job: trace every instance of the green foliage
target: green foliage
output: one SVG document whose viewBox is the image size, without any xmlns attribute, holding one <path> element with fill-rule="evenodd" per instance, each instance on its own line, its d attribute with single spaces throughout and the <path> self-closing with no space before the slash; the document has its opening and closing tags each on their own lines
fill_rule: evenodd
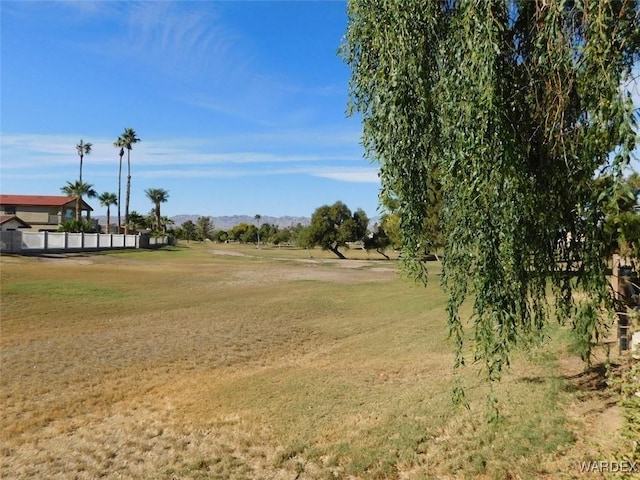
<svg viewBox="0 0 640 480">
<path fill-rule="evenodd" d="M 82 138 L 76 146 L 76 150 L 79 156 L 80 160 L 79 181 L 82 182 L 82 178 L 83 162 L 84 155 L 89 155 L 92 151 L 92 143 L 88 142 L 85 143 Z"/>
<path fill-rule="evenodd" d="M 636 361 L 628 361 L 620 365 L 618 369 L 609 370 L 607 381 L 608 385 L 618 392 L 621 398 L 620 405 L 623 410 L 624 425 L 622 429 L 622 434 L 626 441 L 624 447 L 620 452 L 620 458 L 636 462 L 640 462 L 640 442 L 638 442 L 640 435 L 640 384 L 638 380 L 640 379 L 640 363 Z"/>
<path fill-rule="evenodd" d="M 152 225 L 156 231 L 161 231 L 163 227 L 162 221 L 161 210 L 161 203 L 164 203 L 168 201 L 169 194 L 167 190 L 159 188 L 150 188 L 145 190 L 145 194 L 150 201 L 154 204 L 154 217 Z"/>
<path fill-rule="evenodd" d="M 605 273 L 608 250 L 605 220 L 623 183 L 623 173 L 637 142 L 632 100 L 621 87 L 630 78 L 632 65 L 640 58 L 639 12 L 634 2 L 591 0 L 571 2 L 411 0 L 393 2 L 349 1 L 349 24 L 341 55 L 352 69 L 349 110 L 362 114 L 365 155 L 380 164 L 383 197 L 397 202 L 404 257 L 416 258 L 429 240 L 436 244 L 438 232 L 445 247 L 442 283 L 448 294 L 449 331 L 457 346 L 456 366 L 465 362 L 466 324 L 459 312 L 464 300 L 473 298 L 471 333 L 474 360 L 482 361 L 490 379 L 497 379 L 509 363 L 512 347 L 539 337 L 548 320 L 548 301 L 552 300 L 560 317 L 567 315 L 581 338 L 585 360 L 603 329 L 602 310 L 611 306 Z M 417 278 L 426 279 L 426 270 L 417 262 L 405 265 Z M 547 297 L 548 281 L 552 283 L 555 300 Z"/>
<path fill-rule="evenodd" d="M 610 251 L 619 253 L 622 257 L 640 258 L 640 176 L 635 173 L 628 177 L 624 183 L 614 192 L 608 203 L 606 223 L 604 229 Z M 604 188 L 605 194 L 612 190 L 607 181 L 608 190 Z"/>
<path fill-rule="evenodd" d="M 196 222 L 195 231 L 195 238 L 198 240 L 203 241 L 206 239 L 212 240 L 213 223 L 209 217 L 199 216 Z"/>
<path fill-rule="evenodd" d="M 303 227 L 296 232 L 295 239 L 295 243 L 298 247 L 306 249 L 311 249 L 314 245 L 312 239 L 312 233 L 311 229 L 308 225 L 307 227 Z"/>
<path fill-rule="evenodd" d="M 329 250 L 340 258 L 345 258 L 338 248 L 346 246 L 347 242 L 353 242 L 363 240 L 367 232 L 368 219 L 364 211 L 359 209 L 352 214 L 350 209 L 343 203 L 339 201 L 330 206 L 326 205 L 317 208 L 312 216 L 310 225 L 301 237 L 299 242 L 301 246 L 307 248 L 319 246 L 324 250 Z"/>
<path fill-rule="evenodd" d="M 279 230 L 276 225 L 272 225 L 268 223 L 264 223 L 259 226 L 258 232 L 261 243 L 275 243 L 274 238 Z"/>
<path fill-rule="evenodd" d="M 216 229 L 211 232 L 211 240 L 212 240 L 216 242 L 226 242 L 228 239 L 228 234 L 225 230 Z"/>
<path fill-rule="evenodd" d="M 136 211 L 134 210 L 129 213 L 127 217 L 125 217 L 126 226 L 131 229 L 135 230 L 142 229 L 148 229 L 151 225 L 149 219 L 145 217 Z"/>
<path fill-rule="evenodd" d="M 100 205 L 107 208 L 107 233 L 111 233 L 111 212 L 110 207 L 117 204 L 117 194 L 108 192 L 104 192 L 97 197 L 100 203 Z"/>
<path fill-rule="evenodd" d="M 300 223 L 295 224 L 297 225 L 287 228 L 290 233 L 290 238 L 288 242 L 303 248 L 308 248 L 305 244 L 306 241 L 304 237 L 308 237 L 308 227 L 306 227 Z"/>
<path fill-rule="evenodd" d="M 129 217 L 130 193 L 131 189 L 131 167 L 130 156 L 133 145 L 141 141 L 134 129 L 130 128 L 125 128 L 123 134 L 116 140 L 115 145 L 121 148 L 120 153 L 120 160 L 126 148 L 127 152 L 127 178 L 125 204 L 125 234 L 129 224 L 127 220 Z"/>
<path fill-rule="evenodd" d="M 117 196 L 115 193 L 105 192 L 98 196 L 98 199 L 100 203 L 100 205 L 108 208 L 112 205 L 116 205 L 117 203 Z"/>
<path fill-rule="evenodd" d="M 387 234 L 385 230 L 383 225 L 378 225 L 376 230 L 364 239 L 364 247 L 367 251 L 371 250 L 375 250 L 386 258 L 390 258 L 384 252 L 392 243 L 391 239 Z"/>
<path fill-rule="evenodd" d="M 85 183 L 79 180 L 73 182 L 69 182 L 60 190 L 69 197 L 75 198 L 75 220 L 79 226 L 81 222 L 81 208 L 82 198 L 85 196 L 91 198 L 97 197 L 97 193 L 94 189 L 92 184 Z"/>
<path fill-rule="evenodd" d="M 241 235 L 240 234 L 239 241 L 242 243 L 256 243 L 258 240 L 258 228 L 254 225 L 247 225 L 247 227 Z"/>
<path fill-rule="evenodd" d="M 190 220 L 186 220 L 176 231 L 176 235 L 178 239 L 184 239 L 189 241 L 196 239 L 196 225 Z"/>
<path fill-rule="evenodd" d="M 291 242 L 292 238 L 292 234 L 291 229 L 287 228 L 282 229 L 278 229 L 271 237 L 272 244 L 278 245 L 285 244 Z"/>
<path fill-rule="evenodd" d="M 253 243 L 257 242 L 257 236 L 258 230 L 256 226 L 243 222 L 236 225 L 228 232 L 229 239 L 233 241 L 238 241 L 242 243 Z"/>
<path fill-rule="evenodd" d="M 81 232 L 86 233 L 94 233 L 98 232 L 96 224 L 87 219 L 83 219 L 77 220 L 74 219 L 63 222 L 58 228 L 58 232 L 79 233 Z"/>
</svg>

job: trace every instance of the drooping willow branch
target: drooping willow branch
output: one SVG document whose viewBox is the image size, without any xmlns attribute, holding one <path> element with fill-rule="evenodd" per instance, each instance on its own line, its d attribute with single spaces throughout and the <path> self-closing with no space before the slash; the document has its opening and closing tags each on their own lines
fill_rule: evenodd
<svg viewBox="0 0 640 480">
<path fill-rule="evenodd" d="M 431 192 L 436 184 L 441 191 L 437 206 L 445 244 L 442 282 L 449 295 L 449 330 L 457 345 L 457 365 L 465 363 L 466 321 L 458 314 L 463 301 L 473 300 L 471 332 L 474 359 L 483 361 L 489 378 L 497 378 L 508 364 L 512 347 L 539 337 L 549 320 L 550 305 L 562 321 L 570 322 L 581 341 L 583 357 L 588 360 L 593 343 L 602 332 L 602 314 L 610 305 L 605 273 L 607 252 L 603 227 L 636 143 L 636 117 L 631 99 L 622 88 L 640 57 L 639 7 L 635 1 L 613 0 L 510 0 L 412 0 L 402 1 L 350 0 L 348 10 L 349 22 L 342 55 L 351 68 L 350 110 L 362 114 L 364 148 L 368 157 L 380 164 L 383 194 L 398 199 L 405 259 L 418 252 L 425 241 L 424 222 L 430 208 L 434 208 Z M 416 262 L 408 262 L 414 274 L 424 279 L 426 271 Z M 549 282 L 553 287 L 553 298 L 547 296 Z"/>
</svg>

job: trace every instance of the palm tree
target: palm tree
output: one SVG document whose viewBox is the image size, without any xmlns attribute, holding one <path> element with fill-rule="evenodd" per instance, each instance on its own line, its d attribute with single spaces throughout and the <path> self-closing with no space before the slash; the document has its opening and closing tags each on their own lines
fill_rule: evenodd
<svg viewBox="0 0 640 480">
<path fill-rule="evenodd" d="M 148 223 L 144 216 L 134 210 L 129 213 L 129 219 L 125 228 L 129 227 L 133 227 L 134 230 L 137 230 L 139 228 L 147 228 Z"/>
<path fill-rule="evenodd" d="M 174 220 L 166 216 L 162 216 L 161 219 L 161 221 L 165 231 L 167 231 L 167 227 L 170 227 L 174 225 L 175 224 Z"/>
<path fill-rule="evenodd" d="M 125 130 L 121 137 L 124 146 L 127 150 L 127 179 L 125 211 L 125 234 L 127 233 L 128 217 L 129 213 L 130 195 L 131 178 L 130 159 L 130 152 L 134 144 L 141 140 L 136 136 L 136 132 L 131 128 L 125 128 Z"/>
<path fill-rule="evenodd" d="M 168 191 L 163 189 L 154 188 L 150 188 L 145 190 L 145 194 L 154 205 L 154 209 L 156 229 L 159 231 L 161 228 L 161 219 L 160 204 L 167 202 L 169 195 Z"/>
<path fill-rule="evenodd" d="M 79 182 L 82 183 L 82 176 L 83 158 L 85 154 L 87 155 L 91 153 L 92 149 L 92 143 L 86 142 L 85 144 L 82 138 L 76 146 L 76 149 L 80 159 Z"/>
<path fill-rule="evenodd" d="M 98 200 L 100 201 L 100 205 L 107 208 L 107 233 L 110 233 L 110 206 L 118 204 L 118 199 L 115 193 L 104 192 L 98 196 Z"/>
<path fill-rule="evenodd" d="M 67 182 L 67 185 L 61 188 L 61 191 L 70 197 L 75 198 L 76 202 L 75 217 L 76 222 L 80 223 L 82 197 L 85 196 L 92 198 L 97 196 L 97 192 L 93 189 L 93 185 L 77 181 L 75 182 Z"/>
<path fill-rule="evenodd" d="M 120 227 L 122 226 L 121 213 L 121 180 L 122 160 L 124 153 L 125 141 L 124 143 L 123 137 L 118 137 L 116 141 L 112 144 L 117 148 L 119 148 L 119 163 L 118 186 L 117 204 L 118 208 L 118 231 L 120 234 Z"/>
</svg>

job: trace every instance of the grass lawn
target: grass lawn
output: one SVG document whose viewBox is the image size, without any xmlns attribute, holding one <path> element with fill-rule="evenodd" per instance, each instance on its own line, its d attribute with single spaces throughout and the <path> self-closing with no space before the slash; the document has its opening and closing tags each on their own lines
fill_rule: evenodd
<svg viewBox="0 0 640 480">
<path fill-rule="evenodd" d="M 155 251 L 130 251 L 58 258 L 0 256 L 1 289 L 0 478 L 270 479 L 581 478 L 578 461 L 609 460 L 619 444 L 620 417 L 613 394 L 594 386 L 595 373 L 583 373 L 583 366 L 566 352 L 564 332 L 554 329 L 545 348 L 517 354 L 510 374 L 493 387 L 502 417 L 497 423 L 487 424 L 485 400 L 490 390 L 473 364 L 458 374 L 466 389 L 470 409 L 451 405 L 453 346 L 446 338 L 445 297 L 438 284 L 438 264 L 433 262 L 431 283 L 425 288 L 398 276 L 395 261 L 357 251 L 347 251 L 348 261 L 339 261 L 328 252 L 191 243 Z"/>
</svg>

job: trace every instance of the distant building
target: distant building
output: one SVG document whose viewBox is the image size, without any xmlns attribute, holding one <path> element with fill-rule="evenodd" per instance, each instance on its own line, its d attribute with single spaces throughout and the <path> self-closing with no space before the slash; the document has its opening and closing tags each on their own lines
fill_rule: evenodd
<svg viewBox="0 0 640 480">
<path fill-rule="evenodd" d="M 75 198 L 64 196 L 26 195 L 10 195 L 0 194 L 0 215 L 8 222 L 13 219 L 12 227 L 8 226 L 7 230 L 14 228 L 20 228 L 31 231 L 57 231 L 62 223 L 75 218 L 76 202 Z M 90 220 L 90 212 L 94 211 L 83 199 L 80 204 L 81 215 Z M 1 230 L 5 230 L 3 223 Z"/>
<path fill-rule="evenodd" d="M 0 215 L 0 231 L 12 231 L 20 229 L 30 229 L 31 227 L 30 225 L 23 221 L 18 217 L 14 215 Z"/>
</svg>

